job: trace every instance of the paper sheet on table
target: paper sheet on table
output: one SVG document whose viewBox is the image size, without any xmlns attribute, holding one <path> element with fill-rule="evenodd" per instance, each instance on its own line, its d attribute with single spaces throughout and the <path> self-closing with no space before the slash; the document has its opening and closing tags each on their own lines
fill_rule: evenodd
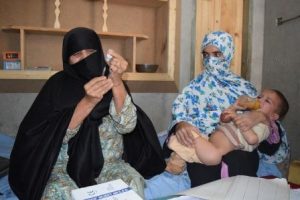
<svg viewBox="0 0 300 200">
<path fill-rule="evenodd" d="M 100 200 L 98 199 L 105 200 L 142 200 L 142 198 L 128 186 L 125 182 L 120 179 L 116 179 L 118 180 L 115 180 L 100 184 L 81 188 L 72 190 L 71 192 L 72 198 L 74 200 Z"/>
<path fill-rule="evenodd" d="M 268 179 L 253 177 L 238 175 L 240 176 L 236 176 L 222 179 L 202 185 L 180 193 L 180 194 L 185 195 L 192 196 L 204 199 L 211 200 L 288 200 L 290 192 L 289 186 L 287 183 L 286 179 Z"/>
</svg>

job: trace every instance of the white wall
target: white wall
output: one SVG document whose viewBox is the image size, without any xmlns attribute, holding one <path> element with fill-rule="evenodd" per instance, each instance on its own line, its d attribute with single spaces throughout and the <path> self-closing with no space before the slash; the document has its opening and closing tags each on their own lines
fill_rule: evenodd
<svg viewBox="0 0 300 200">
<path fill-rule="evenodd" d="M 248 44 L 249 42 L 248 49 L 248 55 L 250 68 L 249 69 L 249 74 L 247 74 L 249 79 L 256 87 L 259 92 L 261 90 L 262 80 L 263 61 L 264 39 L 264 26 L 265 4 L 265 0 L 254 0 L 249 2 L 249 24 L 248 29 L 250 33 L 248 35 Z"/>
<path fill-rule="evenodd" d="M 0 104 L 1 111 L 0 114 L 0 133 L 5 133 L 11 135 L 16 135 L 19 125 L 21 121 L 27 112 L 34 100 L 37 94 L 35 93 L 9 93 L 5 94 L 0 94 L 1 103 Z M 178 93 L 171 93 L 167 94 L 159 93 L 151 94 L 153 93 L 134 93 L 133 98 L 136 104 L 140 106 L 148 115 L 152 121 L 155 126 L 157 132 L 162 131 L 168 128 L 171 117 L 171 112 L 170 108 L 173 101 L 176 97 Z"/>
<path fill-rule="evenodd" d="M 300 18 L 294 20 L 283 24 L 278 27 L 275 22 L 277 17 L 282 17 L 284 20 L 290 18 L 300 15 L 300 0 L 265 0 L 264 45 L 262 84 L 262 88 L 276 88 L 283 92 L 287 98 L 290 104 L 290 110 L 284 121 L 284 124 L 288 133 L 288 138 L 291 146 L 293 159 L 300 159 L 300 146 L 299 148 L 300 134 L 299 130 L 300 124 L 299 116 L 300 110 L 300 63 Z"/>
<path fill-rule="evenodd" d="M 0 96 L 1 101 L 0 104 L 0 133 L 3 133 L 11 135 L 16 135 L 19 125 L 21 121 L 27 112 L 32 103 L 36 96 L 36 94 L 34 93 L 29 93 L 25 94 L 21 93 L 20 94 L 12 93 L 2 93 Z"/>
</svg>

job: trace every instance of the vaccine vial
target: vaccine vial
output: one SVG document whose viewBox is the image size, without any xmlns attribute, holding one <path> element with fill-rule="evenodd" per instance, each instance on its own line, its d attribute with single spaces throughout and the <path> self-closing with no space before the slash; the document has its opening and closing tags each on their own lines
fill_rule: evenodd
<svg viewBox="0 0 300 200">
<path fill-rule="evenodd" d="M 106 62 L 108 62 L 112 59 L 112 55 L 108 54 L 107 53 L 105 58 Z"/>
</svg>

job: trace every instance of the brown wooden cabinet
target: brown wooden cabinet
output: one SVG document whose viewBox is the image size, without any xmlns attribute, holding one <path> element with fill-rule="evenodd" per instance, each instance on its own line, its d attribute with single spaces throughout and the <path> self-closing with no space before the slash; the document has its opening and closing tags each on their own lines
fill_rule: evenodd
<svg viewBox="0 0 300 200">
<path fill-rule="evenodd" d="M 222 30 L 228 32 L 233 36 L 235 45 L 235 53 L 234 58 L 232 62 L 231 68 L 233 72 L 237 74 L 241 74 L 242 65 L 242 61 L 243 39 L 245 28 L 247 16 L 247 0 L 196 0 L 196 29 L 195 60 L 195 75 L 199 74 L 202 70 L 202 56 L 200 51 L 203 38 L 206 33 L 217 30 Z"/>
</svg>

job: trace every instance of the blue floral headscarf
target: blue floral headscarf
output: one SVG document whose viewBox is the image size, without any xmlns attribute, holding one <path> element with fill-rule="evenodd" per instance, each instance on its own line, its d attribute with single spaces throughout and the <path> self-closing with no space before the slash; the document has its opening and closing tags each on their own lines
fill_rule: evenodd
<svg viewBox="0 0 300 200">
<path fill-rule="evenodd" d="M 182 94 L 178 95 L 172 106 L 172 119 L 171 128 L 179 122 L 184 121 L 198 127 L 200 132 L 207 135 L 211 133 L 215 129 L 219 122 L 219 117 L 221 112 L 235 102 L 236 99 L 241 95 L 248 95 L 254 98 L 257 94 L 255 87 L 249 82 L 245 80 L 241 77 L 233 73 L 230 69 L 230 64 L 233 58 L 234 52 L 234 45 L 232 36 L 226 32 L 218 31 L 207 34 L 204 39 L 202 45 L 202 51 L 207 46 L 212 45 L 218 48 L 223 53 L 223 58 L 218 58 L 209 56 L 203 59 L 204 71 L 193 80 L 183 89 Z"/>
<path fill-rule="evenodd" d="M 234 50 L 235 50 L 232 36 L 229 34 L 225 32 L 217 31 L 219 32 L 212 32 L 211 34 L 207 34 L 204 38 L 202 43 L 201 50 L 203 51 L 207 46 L 211 45 L 217 47 L 222 53 L 224 57 L 222 65 L 223 68 L 229 70 L 230 65 L 234 55 Z M 207 65 L 207 59 L 204 59 L 204 66 Z M 222 70 L 222 67 L 221 69 L 219 65 L 215 70 Z"/>
</svg>

